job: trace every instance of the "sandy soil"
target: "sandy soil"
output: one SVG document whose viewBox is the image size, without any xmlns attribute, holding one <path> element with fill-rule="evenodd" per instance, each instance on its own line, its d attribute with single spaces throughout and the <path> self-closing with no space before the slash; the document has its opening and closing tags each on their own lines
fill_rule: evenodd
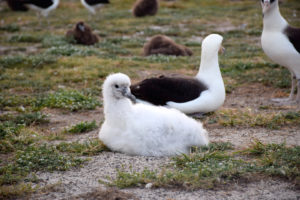
<svg viewBox="0 0 300 200">
<path fill-rule="evenodd" d="M 121 169 L 137 171 L 142 171 L 145 167 L 154 170 L 159 170 L 165 165 L 171 162 L 170 158 L 166 157 L 154 157 L 130 156 L 119 153 L 111 152 L 104 152 L 96 156 L 94 156 L 81 168 L 73 169 L 65 172 L 41 173 L 36 174 L 41 180 L 40 185 L 50 188 L 43 193 L 33 195 L 31 199 L 146 199 L 212 199 L 300 199 L 300 191 L 295 189 L 291 183 L 280 180 L 265 179 L 247 183 L 236 184 L 227 189 L 207 190 L 187 191 L 176 189 L 157 189 L 137 188 L 120 190 L 118 189 L 108 189 L 97 180 L 110 181 L 108 177 L 112 178 L 116 177 L 117 170 Z M 234 144 L 236 148 L 243 148 L 251 144 L 254 139 L 258 139 L 266 143 L 279 143 L 286 142 L 287 145 L 300 145 L 300 130 L 296 130 L 296 128 L 288 127 L 278 130 L 272 130 L 261 128 L 232 128 L 203 124 L 208 129 L 211 141 L 217 141 L 230 142 Z M 275 95 L 268 87 L 253 85 L 251 86 L 239 88 L 227 96 L 227 100 L 223 107 L 238 108 L 249 107 L 256 110 L 260 105 L 273 105 L 269 99 Z M 58 131 L 63 129 L 63 127 L 70 126 L 84 120 L 96 120 L 99 124 L 103 119 L 102 108 L 94 111 L 63 114 L 53 111 L 49 111 L 51 118 L 51 127 Z M 67 141 L 83 140 L 90 138 L 96 138 L 98 134 L 98 130 L 89 133 L 71 137 Z M 274 110 L 296 109 L 293 107 L 278 107 L 274 106 Z M 250 98 L 252 94 L 257 94 L 256 98 Z"/>
</svg>

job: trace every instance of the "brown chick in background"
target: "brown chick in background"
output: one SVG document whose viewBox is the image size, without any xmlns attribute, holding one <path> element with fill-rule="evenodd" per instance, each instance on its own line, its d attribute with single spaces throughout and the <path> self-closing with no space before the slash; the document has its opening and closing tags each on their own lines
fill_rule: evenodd
<svg viewBox="0 0 300 200">
<path fill-rule="evenodd" d="M 154 54 L 174 55 L 177 56 L 190 56 L 193 54 L 191 50 L 186 47 L 182 45 L 177 44 L 170 38 L 166 36 L 162 35 L 157 35 L 153 37 L 144 45 L 144 56 L 148 56 Z"/>
<path fill-rule="evenodd" d="M 156 14 L 158 10 L 159 5 L 158 0 L 137 0 L 134 5 L 132 11 L 134 16 L 137 17 L 141 17 L 149 15 L 152 16 Z"/>
<path fill-rule="evenodd" d="M 80 21 L 81 22 L 78 22 L 73 30 L 71 30 L 67 31 L 66 36 L 68 38 L 75 38 L 73 39 L 77 42 L 75 43 L 86 45 L 92 45 L 98 42 L 99 40 L 98 36 L 92 32 L 91 28 L 86 24 L 84 22 Z"/>
</svg>

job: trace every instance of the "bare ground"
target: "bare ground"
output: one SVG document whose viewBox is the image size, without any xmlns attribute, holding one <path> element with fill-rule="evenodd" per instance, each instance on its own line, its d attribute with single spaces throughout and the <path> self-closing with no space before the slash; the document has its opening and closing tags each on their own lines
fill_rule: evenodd
<svg viewBox="0 0 300 200">
<path fill-rule="evenodd" d="M 109 182 L 109 178 L 115 178 L 118 169 L 124 169 L 130 171 L 141 171 L 145 168 L 153 170 L 159 170 L 172 160 L 167 157 L 158 157 L 130 156 L 119 153 L 111 152 L 104 152 L 96 156 L 93 156 L 83 167 L 70 170 L 65 172 L 43 173 L 37 174 L 41 181 L 40 184 L 48 189 L 38 194 L 33 195 L 31 198 L 36 199 L 300 199 L 300 191 L 296 189 L 293 184 L 282 180 L 275 180 L 270 178 L 254 180 L 248 183 L 236 183 L 227 188 L 211 190 L 205 190 L 187 191 L 180 189 L 174 189 L 134 188 L 121 190 L 108 188 L 98 182 L 100 180 Z M 300 145 L 300 131 L 292 127 L 285 127 L 278 130 L 273 130 L 262 128 L 233 128 L 223 127 L 219 125 L 213 125 L 203 124 L 208 129 L 211 141 L 232 142 L 238 150 L 250 145 L 255 138 L 265 143 L 280 143 L 284 142 L 288 145 Z M 277 95 L 270 88 L 259 85 L 252 85 L 238 88 L 228 95 L 224 108 L 243 108 L 256 109 L 262 105 L 266 106 L 271 105 L 274 110 L 298 109 L 295 107 L 285 107 L 275 106 L 269 99 Z M 96 120 L 98 123 L 104 120 L 102 107 L 94 111 L 73 113 L 71 114 L 62 114 L 53 110 L 48 111 L 51 117 L 51 125 L 53 131 L 59 131 L 66 127 L 85 120 Z M 81 141 L 90 138 L 96 138 L 98 134 L 98 130 L 89 133 L 70 137 L 67 141 Z"/>
</svg>

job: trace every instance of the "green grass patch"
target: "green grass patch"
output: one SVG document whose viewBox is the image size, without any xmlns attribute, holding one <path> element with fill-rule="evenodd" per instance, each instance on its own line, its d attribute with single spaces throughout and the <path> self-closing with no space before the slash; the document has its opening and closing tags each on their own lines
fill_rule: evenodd
<svg viewBox="0 0 300 200">
<path fill-rule="evenodd" d="M 33 112 L 31 113 L 23 113 L 16 116 L 12 115 L 1 115 L 0 118 L 0 122 L 9 121 L 14 123 L 18 125 L 23 125 L 27 126 L 34 125 L 44 124 L 49 122 L 48 116 L 40 112 Z"/>
<path fill-rule="evenodd" d="M 96 124 L 95 120 L 91 122 L 87 122 L 87 121 L 79 123 L 64 131 L 67 133 L 71 133 L 74 134 L 79 133 L 83 133 L 91 131 L 96 129 L 99 127 Z"/>
<path fill-rule="evenodd" d="M 47 116 L 39 112 L 34 112 L 32 113 L 23 113 L 16 116 L 12 115 L 4 115 L 0 116 L 0 153 L 14 152 L 18 150 L 21 150 L 32 144 L 41 138 L 37 133 L 36 133 L 25 127 L 26 126 L 39 125 L 44 124 L 49 122 Z"/>
<path fill-rule="evenodd" d="M 0 199 L 15 199 L 28 196 L 36 191 L 35 187 L 34 189 L 31 183 L 19 183 L 21 184 L 13 185 L 6 185 L 0 186 Z"/>
<path fill-rule="evenodd" d="M 42 46 L 45 48 L 54 47 L 63 46 L 67 46 L 69 42 L 69 40 L 65 38 L 67 37 L 55 35 L 47 35 L 43 38 L 42 42 Z"/>
<path fill-rule="evenodd" d="M 102 152 L 103 151 L 108 150 L 102 142 L 98 139 L 90 139 L 90 140 L 83 142 L 85 143 L 73 142 L 71 143 L 63 142 L 56 146 L 56 150 L 57 149 L 62 152 L 72 153 L 77 155 L 86 156 L 93 156 L 98 154 Z"/>
<path fill-rule="evenodd" d="M 42 99 L 41 106 L 43 106 L 51 108 L 61 108 L 66 109 L 71 111 L 86 110 L 91 110 L 96 108 L 96 107 L 101 105 L 100 102 L 90 95 L 86 95 L 76 90 L 60 90 L 60 91 L 50 94 L 46 98 Z"/>
<path fill-rule="evenodd" d="M 20 31 L 20 26 L 16 24 L 6 24 L 8 25 L 0 26 L 0 31 L 15 32 Z"/>
<path fill-rule="evenodd" d="M 55 56 L 44 54 L 38 54 L 36 55 L 26 56 L 22 55 L 8 56 L 0 58 L 0 66 L 4 68 L 37 68 L 54 63 L 58 60 L 57 59 Z"/>
<path fill-rule="evenodd" d="M 283 144 L 272 144 L 268 145 L 258 142 L 246 150 L 237 152 L 227 151 L 233 147 L 227 147 L 220 151 L 214 143 L 212 147 L 204 148 L 199 148 L 193 153 L 189 155 L 185 155 L 174 157 L 170 166 L 166 166 L 160 171 L 153 171 L 145 168 L 142 172 L 118 170 L 116 179 L 112 180 L 111 186 L 116 186 L 121 188 L 134 187 L 139 187 L 151 182 L 154 187 L 177 188 L 183 188 L 188 190 L 192 190 L 201 188 L 206 189 L 210 189 L 231 184 L 243 179 L 257 179 L 254 177 L 269 176 L 274 176 L 284 178 L 291 180 L 298 180 L 300 175 L 300 165 L 299 161 L 300 155 L 300 149 L 298 146 L 294 147 L 287 147 Z M 247 155 L 247 159 L 242 159 L 245 155 Z M 217 146 L 225 146 L 222 144 Z"/>
<path fill-rule="evenodd" d="M 0 167 L 0 185 L 7 184 L 12 184 L 17 183 L 26 177 L 29 173 L 37 171 L 63 171 L 67 170 L 72 167 L 80 166 L 85 160 L 84 159 L 76 158 L 70 155 L 64 155 L 59 152 L 55 147 L 46 145 L 39 146 L 29 146 L 23 150 L 16 151 L 16 155 L 14 158 L 13 163 Z"/>
<path fill-rule="evenodd" d="M 0 139 L 1 137 L 0 144 L 0 152 L 1 154 L 10 152 L 14 152 L 18 150 L 21 150 L 34 143 L 40 140 L 41 139 L 39 135 L 35 132 L 29 129 L 24 127 L 24 125 L 17 124 L 11 121 L 0 122 Z"/>
<path fill-rule="evenodd" d="M 38 43 L 42 41 L 43 37 L 30 34 L 16 34 L 18 35 L 14 35 L 10 37 L 9 42 L 18 43 L 18 42 L 29 43 Z"/>
<path fill-rule="evenodd" d="M 293 126 L 300 127 L 300 113 L 291 111 L 285 113 L 281 112 L 273 113 L 256 113 L 250 110 L 244 109 L 246 110 L 228 109 L 224 109 L 216 112 L 216 116 L 209 119 L 208 123 L 218 123 L 223 126 L 238 127 L 262 127 L 272 129 L 278 129 L 284 126 Z"/>
<path fill-rule="evenodd" d="M 44 94 L 33 96 L 15 96 L 9 97 L 5 95 L 3 96 L 0 95 L 0 108 L 8 110 L 14 107 L 17 111 L 20 106 L 26 107 L 26 110 L 30 111 L 31 110 L 37 111 L 45 107 L 52 108 L 57 108 L 71 111 L 86 110 L 91 110 L 96 108 L 96 107 L 101 105 L 100 101 L 97 100 L 91 93 L 87 92 L 83 92 L 75 90 L 59 90 L 55 92 L 48 94 Z"/>
<path fill-rule="evenodd" d="M 252 156 L 259 159 L 257 164 L 262 167 L 265 173 L 273 176 L 277 176 L 285 178 L 292 180 L 297 179 L 299 180 L 300 176 L 300 146 L 298 146 L 291 148 L 285 146 L 285 144 L 264 144 L 257 140 L 251 147 L 241 152 L 247 155 Z"/>
<path fill-rule="evenodd" d="M 73 45 L 65 45 L 63 46 L 56 46 L 52 47 L 47 50 L 46 49 L 46 54 L 48 54 L 58 56 L 82 56 L 82 57 L 94 55 L 101 55 L 101 52 L 100 54 L 99 50 L 91 48 L 92 47 L 81 47 Z"/>
</svg>

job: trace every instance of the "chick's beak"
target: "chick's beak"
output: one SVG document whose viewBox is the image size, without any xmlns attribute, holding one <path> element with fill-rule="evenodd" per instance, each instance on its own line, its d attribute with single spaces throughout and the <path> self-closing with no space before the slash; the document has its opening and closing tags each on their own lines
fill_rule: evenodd
<svg viewBox="0 0 300 200">
<path fill-rule="evenodd" d="M 85 27 L 82 25 L 80 25 L 78 26 L 81 31 L 84 32 L 85 31 Z"/>
<path fill-rule="evenodd" d="M 219 53 L 224 54 L 225 53 L 225 49 L 221 44 L 219 51 Z"/>
<path fill-rule="evenodd" d="M 128 98 L 134 103 L 136 103 L 136 98 L 131 92 L 129 88 L 123 88 L 122 91 L 123 96 Z"/>
</svg>

